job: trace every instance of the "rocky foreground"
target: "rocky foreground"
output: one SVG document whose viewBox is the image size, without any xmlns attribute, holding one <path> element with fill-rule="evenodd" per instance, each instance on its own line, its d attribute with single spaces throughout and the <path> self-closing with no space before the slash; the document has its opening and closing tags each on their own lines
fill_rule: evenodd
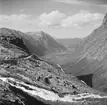
<svg viewBox="0 0 107 105">
<path fill-rule="evenodd" d="M 0 63 L 0 104 L 7 105 L 53 105 L 106 105 L 107 103 L 107 98 L 106 94 L 100 92 L 92 89 L 89 87 L 83 82 L 79 81 L 76 77 L 67 75 L 59 69 L 53 66 L 33 55 L 34 56 L 30 56 L 22 58 L 3 60 Z"/>
</svg>

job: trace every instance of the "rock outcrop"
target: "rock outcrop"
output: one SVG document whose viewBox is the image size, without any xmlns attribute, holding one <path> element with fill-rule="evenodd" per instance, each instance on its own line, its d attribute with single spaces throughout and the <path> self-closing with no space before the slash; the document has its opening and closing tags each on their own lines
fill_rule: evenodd
<svg viewBox="0 0 107 105">
<path fill-rule="evenodd" d="M 35 34 L 33 35 L 29 35 L 30 33 L 28 35 L 20 31 L 17 31 L 13 29 L 3 28 L 1 28 L 0 31 L 0 38 L 1 38 L 0 40 L 4 42 L 5 40 L 5 44 L 6 42 L 8 46 L 8 42 L 10 44 L 12 44 L 20 48 L 22 49 L 20 50 L 22 50 L 30 55 L 31 54 L 35 54 L 39 56 L 43 56 L 47 54 L 56 52 L 60 52 L 67 49 L 65 48 L 67 47 L 65 47 L 57 42 L 56 40 L 49 35 L 43 32 L 38 33 L 38 32 Z M 36 37 L 36 35 L 37 34 L 38 37 Z"/>
</svg>

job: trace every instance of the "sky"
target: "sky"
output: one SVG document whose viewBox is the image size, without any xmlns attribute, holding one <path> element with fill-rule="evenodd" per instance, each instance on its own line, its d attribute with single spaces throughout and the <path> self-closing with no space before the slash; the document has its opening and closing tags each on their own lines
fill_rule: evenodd
<svg viewBox="0 0 107 105">
<path fill-rule="evenodd" d="M 19 30 L 23 32 L 28 32 L 43 31 L 47 33 L 56 38 L 73 38 L 78 37 L 82 38 L 87 36 L 95 29 L 101 25 L 102 21 L 104 16 L 107 11 L 107 0 L 0 0 L 0 28 L 4 27 L 12 29 Z"/>
</svg>

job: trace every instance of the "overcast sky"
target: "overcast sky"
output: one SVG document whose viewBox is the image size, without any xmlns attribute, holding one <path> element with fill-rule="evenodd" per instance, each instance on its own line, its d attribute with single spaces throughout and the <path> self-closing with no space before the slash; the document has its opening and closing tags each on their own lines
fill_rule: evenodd
<svg viewBox="0 0 107 105">
<path fill-rule="evenodd" d="M 33 31 L 37 31 L 41 30 L 48 33 L 53 36 L 57 38 L 67 38 L 80 37 L 84 37 L 88 35 L 96 28 L 100 25 L 102 20 L 104 16 L 107 11 L 107 0 L 0 0 L 0 27 L 5 27 L 14 29 L 19 30 L 24 32 Z"/>
</svg>

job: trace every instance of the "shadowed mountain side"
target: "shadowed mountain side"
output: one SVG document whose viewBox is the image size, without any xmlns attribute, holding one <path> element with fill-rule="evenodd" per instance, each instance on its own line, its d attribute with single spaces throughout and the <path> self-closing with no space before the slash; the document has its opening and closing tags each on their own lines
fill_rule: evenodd
<svg viewBox="0 0 107 105">
<path fill-rule="evenodd" d="M 92 84 L 93 74 L 88 74 L 90 75 L 83 75 L 77 76 L 78 79 L 84 81 L 88 86 L 92 87 L 93 85 Z"/>
<path fill-rule="evenodd" d="M 26 45 L 25 46 L 23 39 L 22 41 L 22 36 L 20 35 L 24 34 L 18 31 L 12 30 L 11 30 L 7 28 L 1 28 L 0 31 L 0 40 L 2 44 L 3 42 L 3 45 L 7 45 L 8 49 L 10 47 L 10 43 L 11 44 L 18 47 L 22 50 L 29 54 L 30 54 L 30 53 Z"/>
</svg>

